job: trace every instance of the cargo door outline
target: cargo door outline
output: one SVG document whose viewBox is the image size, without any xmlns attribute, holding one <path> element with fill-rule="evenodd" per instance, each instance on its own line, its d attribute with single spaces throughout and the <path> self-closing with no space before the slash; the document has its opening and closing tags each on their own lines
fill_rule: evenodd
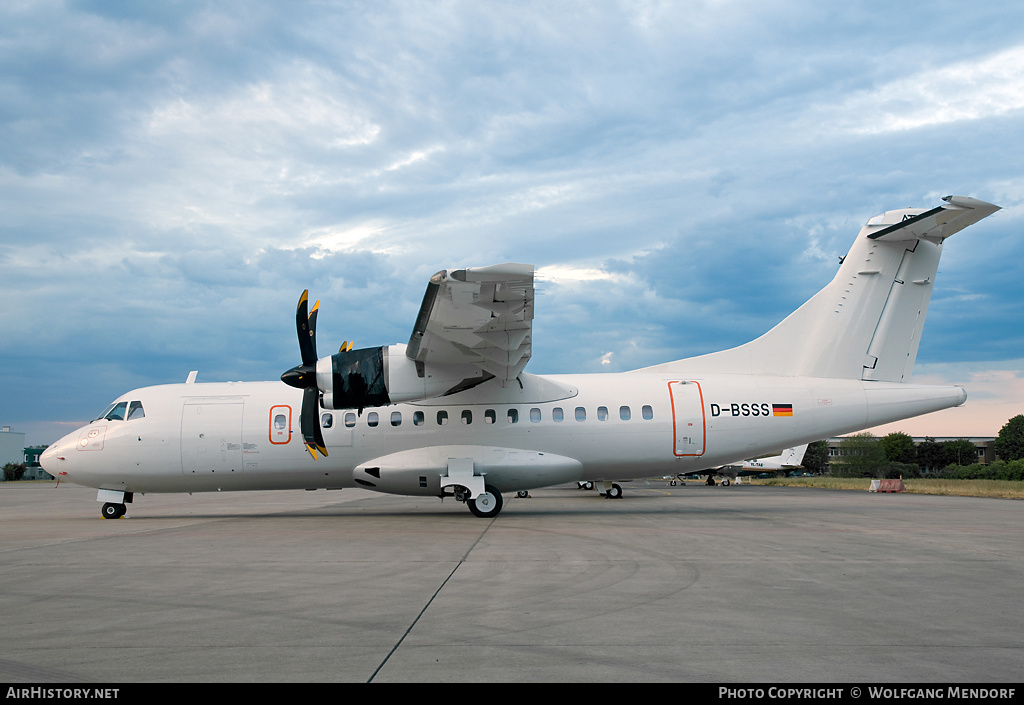
<svg viewBox="0 0 1024 705">
<path fill-rule="evenodd" d="M 670 381 L 668 385 L 673 417 L 673 454 L 677 457 L 698 457 L 704 455 L 706 448 L 706 429 L 703 394 L 700 384 L 695 381 Z"/>
<path fill-rule="evenodd" d="M 183 474 L 241 474 L 243 470 L 242 426 L 244 406 L 243 400 L 226 398 L 194 398 L 186 400 L 183 405 L 181 429 L 181 457 Z"/>
</svg>

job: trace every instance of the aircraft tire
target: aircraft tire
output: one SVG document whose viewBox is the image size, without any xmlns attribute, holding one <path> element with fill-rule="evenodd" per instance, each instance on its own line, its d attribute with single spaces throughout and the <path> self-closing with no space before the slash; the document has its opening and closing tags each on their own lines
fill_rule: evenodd
<svg viewBox="0 0 1024 705">
<path fill-rule="evenodd" d="M 467 504 L 470 510 L 473 515 L 482 518 L 492 518 L 497 516 L 500 512 L 503 505 L 503 501 L 500 493 L 491 486 L 485 486 L 485 492 L 472 499 L 467 500 Z"/>
<path fill-rule="evenodd" d="M 622 488 L 617 484 L 612 484 L 612 486 L 608 489 L 607 493 L 607 497 L 612 499 L 619 498 L 623 496 Z"/>
<path fill-rule="evenodd" d="M 101 513 L 103 518 L 110 519 L 116 519 L 122 517 L 126 512 L 126 508 L 124 504 L 112 503 L 105 503 L 102 508 Z"/>
</svg>

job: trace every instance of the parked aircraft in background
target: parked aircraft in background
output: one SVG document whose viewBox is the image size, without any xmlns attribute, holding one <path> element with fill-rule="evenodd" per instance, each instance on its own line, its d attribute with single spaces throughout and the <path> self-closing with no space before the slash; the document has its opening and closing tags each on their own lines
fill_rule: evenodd
<svg viewBox="0 0 1024 705">
<path fill-rule="evenodd" d="M 43 468 L 56 477 L 99 489 L 103 517 L 121 517 L 136 495 L 160 492 L 361 488 L 395 494 L 454 497 L 480 517 L 496 517 L 503 505 L 502 494 L 574 481 L 602 482 L 690 472 L 962 404 L 967 396 L 961 387 L 909 384 L 944 239 L 999 209 L 974 198 L 949 196 L 937 208 L 893 210 L 874 217 L 861 230 L 833 280 L 795 312 L 758 339 L 737 348 L 624 373 L 537 376 L 524 371 L 533 350 L 534 268 L 524 263 L 441 271 L 430 279 L 408 343 L 353 350 L 349 344 L 329 357 L 316 357 L 316 305 L 310 314 L 305 292 L 295 313 L 301 363 L 271 383 L 185 383 L 142 388 L 123 395 L 95 420 L 52 445 L 41 457 Z"/>
<path fill-rule="evenodd" d="M 754 476 L 769 473 L 785 476 L 789 471 L 802 467 L 801 463 L 807 448 L 807 443 L 802 445 L 785 449 L 781 454 L 769 457 L 749 459 L 741 462 L 693 472 L 680 476 L 679 480 L 687 476 L 706 476 L 706 484 L 715 485 L 716 481 L 725 486 L 729 486 L 737 477 L 748 476 Z"/>
</svg>

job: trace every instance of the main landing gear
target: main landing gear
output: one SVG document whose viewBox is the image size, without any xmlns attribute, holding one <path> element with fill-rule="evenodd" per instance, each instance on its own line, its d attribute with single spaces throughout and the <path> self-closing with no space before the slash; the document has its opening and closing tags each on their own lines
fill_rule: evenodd
<svg viewBox="0 0 1024 705">
<path fill-rule="evenodd" d="M 470 492 L 459 485 L 454 488 L 456 501 L 465 502 L 471 513 L 475 516 L 483 518 L 493 518 L 499 514 L 503 506 L 503 500 L 501 494 L 492 486 L 486 485 L 483 491 L 474 498 L 469 497 Z"/>
<path fill-rule="evenodd" d="M 601 485 L 598 489 L 599 493 L 607 498 L 615 499 L 623 497 L 623 490 L 619 484 L 608 481 L 601 481 Z M 591 490 L 595 489 L 596 485 L 593 481 L 578 481 L 578 489 Z"/>
<path fill-rule="evenodd" d="M 605 482 L 604 485 L 605 485 L 603 494 L 610 499 L 615 499 L 620 498 L 624 495 L 621 486 L 615 483 L 609 483 Z"/>
</svg>

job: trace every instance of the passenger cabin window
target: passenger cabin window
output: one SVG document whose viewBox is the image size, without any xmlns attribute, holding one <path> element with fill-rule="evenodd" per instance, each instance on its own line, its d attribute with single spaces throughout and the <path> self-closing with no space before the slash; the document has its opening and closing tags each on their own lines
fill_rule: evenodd
<svg viewBox="0 0 1024 705">
<path fill-rule="evenodd" d="M 373 427 L 378 426 L 379 422 L 379 416 L 377 412 L 370 412 L 367 416 L 367 422 L 368 426 Z"/>
<path fill-rule="evenodd" d="M 575 417 L 576 421 L 581 422 L 586 421 L 586 411 L 584 407 L 576 407 L 575 412 Z"/>
<path fill-rule="evenodd" d="M 324 413 L 321 418 L 321 426 L 325 429 L 329 429 L 333 427 L 333 414 L 329 413 Z"/>
<path fill-rule="evenodd" d="M 437 412 L 437 424 L 443 426 L 447 424 L 448 420 L 448 414 L 446 410 L 441 410 Z"/>
<path fill-rule="evenodd" d="M 607 407 L 603 406 L 599 406 L 597 410 L 597 417 L 599 421 L 604 421 L 608 420 L 609 415 Z"/>
<path fill-rule="evenodd" d="M 620 413 L 620 419 L 626 421 L 630 420 L 631 416 L 630 407 L 628 406 L 620 406 L 619 415 Z"/>
<path fill-rule="evenodd" d="M 510 408 L 507 412 L 507 421 L 514 424 L 518 422 L 518 410 L 514 408 Z"/>
<path fill-rule="evenodd" d="M 472 412 L 469 410 L 464 410 L 461 415 L 461 420 L 464 425 L 468 425 L 472 423 Z"/>
<path fill-rule="evenodd" d="M 286 414 L 277 414 L 274 418 L 274 426 L 275 430 L 280 431 L 285 431 L 287 424 Z"/>
<path fill-rule="evenodd" d="M 415 411 L 413 414 L 413 422 L 415 426 L 420 426 L 424 425 L 425 419 L 424 412 L 420 411 Z"/>
<path fill-rule="evenodd" d="M 653 408 L 649 405 L 644 405 L 642 408 L 642 413 L 643 419 L 648 420 L 653 419 Z"/>
<path fill-rule="evenodd" d="M 552 415 L 553 421 L 558 422 L 563 421 L 563 410 L 559 407 L 557 407 L 552 410 Z"/>
<path fill-rule="evenodd" d="M 393 427 L 397 427 L 401 425 L 402 421 L 402 417 L 401 412 L 395 411 L 391 413 L 391 424 Z"/>
<path fill-rule="evenodd" d="M 353 428 L 356 424 L 357 418 L 355 412 L 347 412 L 344 418 L 344 423 L 345 427 L 349 428 Z"/>
<path fill-rule="evenodd" d="M 532 423 L 539 423 L 541 420 L 541 410 L 538 408 L 531 408 L 530 413 L 530 419 Z"/>
<path fill-rule="evenodd" d="M 496 420 L 496 413 L 494 409 L 489 409 L 485 411 L 484 418 L 486 424 L 494 424 Z"/>
</svg>

